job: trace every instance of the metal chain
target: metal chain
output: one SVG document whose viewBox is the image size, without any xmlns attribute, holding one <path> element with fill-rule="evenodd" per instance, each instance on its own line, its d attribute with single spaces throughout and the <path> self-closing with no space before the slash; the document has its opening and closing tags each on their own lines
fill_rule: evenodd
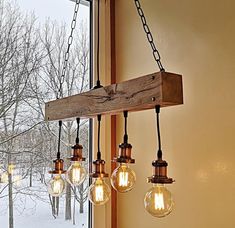
<svg viewBox="0 0 235 228">
<path fill-rule="evenodd" d="M 58 89 L 57 99 L 62 98 L 63 94 L 62 92 L 62 88 L 65 78 L 66 71 L 68 64 L 69 57 L 70 51 L 71 46 L 73 41 L 73 35 L 76 25 L 78 13 L 80 2 L 80 0 L 76 0 L 75 6 L 74 9 L 74 13 L 73 18 L 71 24 L 71 31 L 70 35 L 68 39 L 68 44 L 67 49 L 65 54 L 63 66 L 62 73 L 60 80 L 59 91 Z"/>
<path fill-rule="evenodd" d="M 143 26 L 145 32 L 149 43 L 151 47 L 153 52 L 153 56 L 159 67 L 160 71 L 165 71 L 161 62 L 161 57 L 159 51 L 158 51 L 154 42 L 153 36 L 148 25 L 143 11 L 141 7 L 141 5 L 139 0 L 134 0 L 137 10 L 138 13 L 141 19 Z"/>
</svg>

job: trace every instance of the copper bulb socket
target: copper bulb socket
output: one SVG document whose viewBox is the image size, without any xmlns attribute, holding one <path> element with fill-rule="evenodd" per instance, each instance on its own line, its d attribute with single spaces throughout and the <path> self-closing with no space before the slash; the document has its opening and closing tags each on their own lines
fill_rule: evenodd
<svg viewBox="0 0 235 228">
<path fill-rule="evenodd" d="M 96 178 L 103 177 L 107 177 L 109 176 L 108 173 L 105 172 L 105 161 L 103 160 L 96 160 L 94 161 L 93 162 L 94 167 L 95 171 L 89 175 L 91 176 L 89 177 Z"/>
<path fill-rule="evenodd" d="M 167 166 L 168 166 L 167 162 L 161 159 L 159 159 L 152 162 L 153 170 L 153 175 L 147 179 L 148 183 L 153 183 L 158 184 L 156 183 L 165 184 L 170 184 L 174 182 L 175 181 L 171 178 L 168 178 L 167 175 Z"/>
<path fill-rule="evenodd" d="M 53 161 L 55 165 L 55 169 L 51 171 L 48 172 L 51 174 L 62 174 L 66 173 L 66 170 L 64 170 L 64 160 L 62 159 L 57 159 Z"/>
<path fill-rule="evenodd" d="M 83 157 L 82 158 L 83 150 L 83 146 L 79 144 L 75 144 L 72 148 L 73 149 L 73 153 L 72 157 L 69 158 L 69 160 L 74 161 L 83 161 L 87 160 Z"/>
<path fill-rule="evenodd" d="M 135 163 L 135 158 L 134 160 L 131 156 L 132 150 L 132 145 L 127 143 L 123 143 L 119 145 L 119 155 L 116 159 L 115 157 L 114 160 L 115 162 L 124 163 L 133 163 L 131 164 Z"/>
</svg>

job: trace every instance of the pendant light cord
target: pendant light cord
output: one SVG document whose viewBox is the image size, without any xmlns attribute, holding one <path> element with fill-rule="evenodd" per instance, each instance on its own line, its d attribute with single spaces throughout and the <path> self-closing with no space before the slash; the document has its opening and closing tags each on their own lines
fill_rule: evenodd
<svg viewBox="0 0 235 228">
<path fill-rule="evenodd" d="M 59 121 L 59 131 L 58 142 L 58 146 L 57 159 L 60 159 L 60 150 L 61 136 L 62 125 L 62 121 Z"/>
<path fill-rule="evenodd" d="M 100 0 L 98 0 L 98 8 L 97 12 L 98 10 L 97 17 L 98 17 L 97 20 L 97 78 L 96 87 L 95 85 L 94 89 L 101 88 L 102 86 L 100 82 Z"/>
<path fill-rule="evenodd" d="M 75 119 L 77 120 L 77 133 L 76 140 L 76 144 L 79 144 L 79 137 L 80 123 L 80 118 Z"/>
<path fill-rule="evenodd" d="M 126 144 L 128 143 L 128 139 L 127 128 L 127 122 L 128 112 L 126 111 L 123 112 L 124 116 L 125 122 L 124 128 L 125 127 L 124 141 L 125 145 Z"/>
<path fill-rule="evenodd" d="M 97 116 L 98 122 L 98 140 L 97 138 L 98 144 L 98 149 L 97 156 L 97 160 L 101 160 L 101 156 L 100 143 L 100 127 L 101 119 L 101 115 L 99 115 Z"/>
<path fill-rule="evenodd" d="M 158 159 L 162 159 L 162 153 L 161 142 L 160 127 L 160 105 L 157 105 L 155 108 L 156 112 L 157 116 L 156 114 L 157 124 L 157 129 L 158 145 L 158 150 L 157 155 Z"/>
</svg>

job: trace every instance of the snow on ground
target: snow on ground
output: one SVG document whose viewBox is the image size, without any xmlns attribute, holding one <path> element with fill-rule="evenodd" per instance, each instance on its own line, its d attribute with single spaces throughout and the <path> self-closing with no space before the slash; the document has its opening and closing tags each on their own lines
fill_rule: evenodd
<svg viewBox="0 0 235 228">
<path fill-rule="evenodd" d="M 21 194 L 14 195 L 14 228 L 50 228 L 54 227 L 59 228 L 79 228 L 88 227 L 87 222 L 88 218 L 87 209 L 87 202 L 85 205 L 84 214 L 79 214 L 78 208 L 79 204 L 76 202 L 77 209 L 76 210 L 76 225 L 74 226 L 71 221 L 64 221 L 64 200 L 61 200 L 60 209 L 60 213 L 58 218 L 54 219 L 51 213 L 51 209 L 48 198 L 48 195 L 46 191 L 45 186 L 41 186 L 38 182 L 37 187 L 30 190 L 22 190 Z M 65 21 L 68 25 L 71 21 L 71 16 L 73 12 L 74 3 L 68 1 L 64 1 L 52 0 L 54 1 L 42 0 L 38 1 L 34 0 L 17 0 L 22 11 L 23 12 L 27 12 L 34 11 L 36 16 L 40 22 L 44 22 L 46 18 L 50 16 L 51 20 L 55 20 L 59 23 Z M 0 195 L 0 228 L 8 228 L 8 205 L 7 188 Z M 85 6 L 81 6 L 79 12 L 78 21 L 85 20 L 89 21 L 89 7 Z M 4 184 L 0 184 L 0 192 L 4 188 Z M 63 15 L 60 13 L 63 12 Z"/>
<path fill-rule="evenodd" d="M 40 186 L 40 183 L 38 187 L 34 188 L 26 192 L 33 192 L 33 195 L 24 194 L 20 194 L 14 195 L 14 228 L 50 228 L 54 227 L 59 228 L 88 228 L 88 221 L 87 202 L 85 205 L 83 214 L 80 214 L 78 209 L 79 205 L 76 201 L 76 225 L 72 225 L 72 221 L 65 221 L 64 216 L 65 201 L 63 197 L 61 198 L 60 203 L 60 211 L 59 215 L 56 219 L 52 216 L 51 209 L 47 192 L 45 190 L 45 186 Z M 7 194 L 7 189 L 0 195 L 0 228 L 8 228 L 8 197 L 1 198 L 5 194 Z M 73 198 L 72 200 L 72 208 L 73 206 Z"/>
</svg>

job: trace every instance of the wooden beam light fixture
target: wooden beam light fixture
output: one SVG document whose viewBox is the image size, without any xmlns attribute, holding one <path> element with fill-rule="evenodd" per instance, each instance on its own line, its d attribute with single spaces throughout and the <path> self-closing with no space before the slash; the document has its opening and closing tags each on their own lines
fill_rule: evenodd
<svg viewBox="0 0 235 228">
<path fill-rule="evenodd" d="M 130 80 L 96 89 L 76 95 L 48 102 L 45 106 L 45 121 L 53 121 L 63 119 L 69 119 L 78 117 L 85 118 L 92 118 L 100 114 L 104 115 L 111 114 L 117 114 L 126 111 L 131 112 L 136 111 L 140 111 L 148 109 L 152 109 L 157 105 L 164 107 L 183 104 L 182 76 L 177 74 L 162 71 Z"/>
<path fill-rule="evenodd" d="M 120 192 L 126 192 L 131 190 L 135 182 L 135 173 L 126 165 L 135 161 L 131 156 L 132 145 L 127 142 L 127 113 L 151 109 L 155 109 L 157 117 L 157 132 L 159 149 L 157 155 L 157 160 L 153 161 L 153 175 L 147 180 L 154 185 L 147 193 L 145 197 L 145 209 L 152 215 L 156 217 L 163 217 L 169 214 L 173 208 L 173 201 L 170 193 L 163 184 L 173 184 L 173 179 L 167 177 L 167 162 L 162 159 L 159 119 L 160 108 L 170 106 L 183 104 L 183 96 L 182 75 L 166 72 L 161 62 L 161 56 L 155 45 L 152 34 L 149 27 L 139 0 L 133 0 L 142 23 L 148 41 L 152 50 L 153 57 L 161 71 L 135 78 L 124 82 L 116 83 L 103 87 L 100 82 L 99 73 L 99 40 L 100 0 L 97 0 L 98 4 L 98 22 L 97 67 L 97 82 L 95 87 L 90 91 L 52 101 L 46 103 L 45 108 L 45 121 L 52 121 L 76 118 L 93 118 L 98 116 L 98 146 L 97 159 L 93 162 L 95 170 L 90 176 L 95 179 L 94 183 L 89 187 L 89 198 L 92 203 L 96 205 L 101 205 L 107 202 L 110 196 L 110 191 L 109 186 L 105 183 L 103 178 L 108 177 L 108 175 L 105 171 L 105 161 L 101 159 L 100 142 L 100 129 L 101 115 L 115 115 L 124 112 L 125 124 L 125 131 L 124 142 L 119 146 L 120 150 L 119 156 L 114 160 L 121 164 L 112 174 L 111 182 L 114 189 Z M 81 151 L 82 147 L 77 143 L 74 148 L 74 155 L 72 159 L 77 159 L 82 160 Z M 61 83 L 59 93 L 63 89 Z"/>
</svg>

